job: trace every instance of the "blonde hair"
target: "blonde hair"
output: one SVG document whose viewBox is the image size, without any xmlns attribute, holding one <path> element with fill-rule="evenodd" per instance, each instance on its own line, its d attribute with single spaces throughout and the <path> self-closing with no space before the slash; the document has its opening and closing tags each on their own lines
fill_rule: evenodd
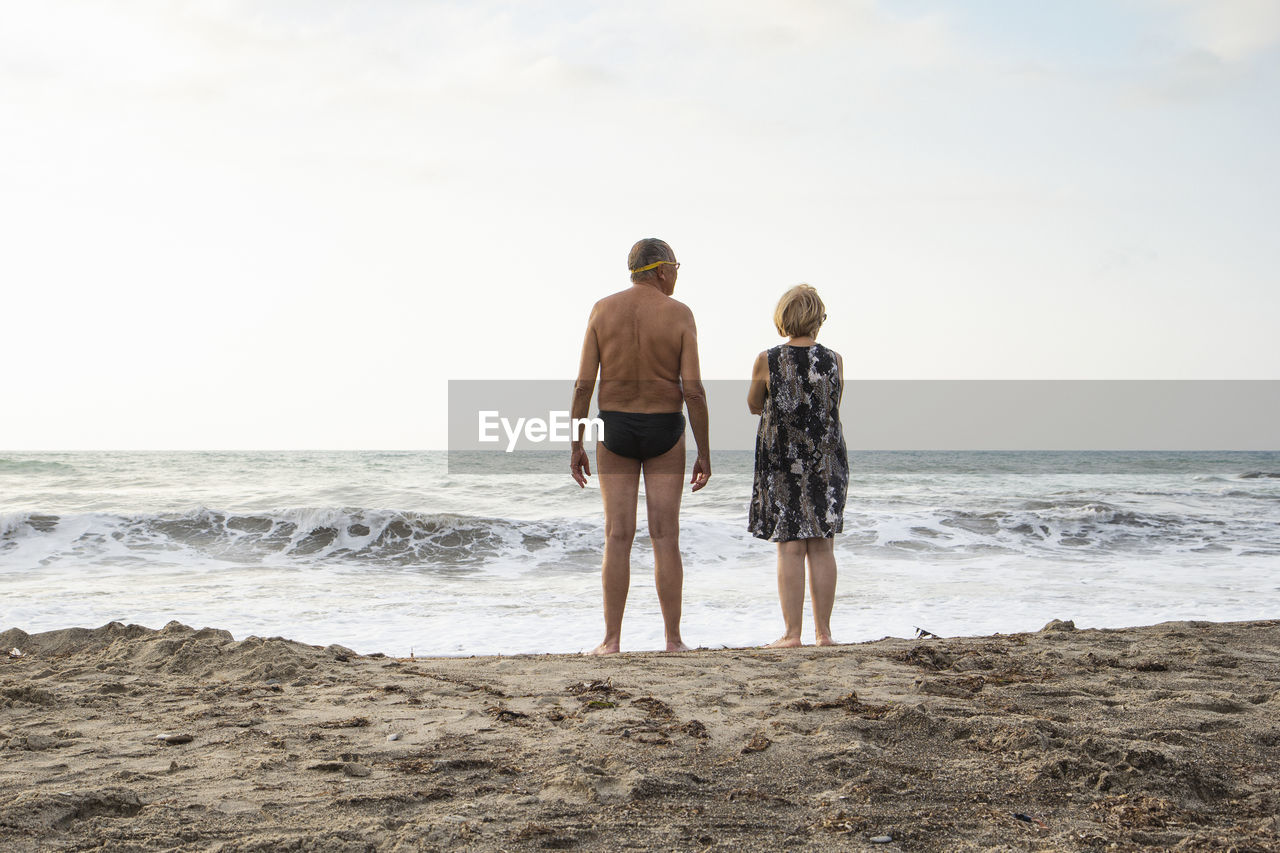
<svg viewBox="0 0 1280 853">
<path fill-rule="evenodd" d="M 799 284 L 786 291 L 778 302 L 773 318 L 778 333 L 783 336 L 790 337 L 811 336 L 815 335 L 825 319 L 825 306 L 815 289 L 807 284 Z"/>
<path fill-rule="evenodd" d="M 657 238 L 644 238 L 634 244 L 629 253 L 628 260 L 628 270 L 636 270 L 659 261 L 675 261 L 675 256 L 673 250 L 666 242 Z M 657 274 L 657 268 L 631 273 L 632 282 L 655 278 Z"/>
</svg>

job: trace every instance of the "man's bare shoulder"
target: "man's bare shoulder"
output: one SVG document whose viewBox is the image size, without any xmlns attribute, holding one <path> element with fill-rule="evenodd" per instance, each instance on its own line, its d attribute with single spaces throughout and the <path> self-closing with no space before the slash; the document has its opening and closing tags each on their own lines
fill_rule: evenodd
<svg viewBox="0 0 1280 853">
<path fill-rule="evenodd" d="M 646 305 L 648 310 L 658 310 L 673 320 L 685 318 L 692 320 L 693 316 L 691 309 L 683 303 L 656 290 L 632 287 L 603 297 L 593 305 L 593 313 L 608 313 L 616 310 L 631 309 L 642 303 Z"/>
<path fill-rule="evenodd" d="M 607 313 L 627 307 L 635 301 L 636 295 L 633 289 L 629 288 L 601 298 L 593 305 L 592 314 Z"/>
<path fill-rule="evenodd" d="M 693 317 L 693 312 L 686 304 L 678 300 L 668 296 L 666 300 L 672 312 L 691 318 Z"/>
<path fill-rule="evenodd" d="M 664 322 L 668 325 L 692 329 L 695 325 L 693 311 L 685 304 L 669 296 L 664 295 L 659 309 Z"/>
<path fill-rule="evenodd" d="M 593 305 L 591 310 L 590 317 L 592 323 L 603 317 L 607 317 L 616 312 L 620 305 L 620 297 L 623 297 L 628 291 L 620 291 L 598 299 Z"/>
<path fill-rule="evenodd" d="M 632 289 L 629 288 L 612 293 L 598 300 L 596 304 L 598 306 L 623 301 L 629 297 L 632 293 Z"/>
</svg>

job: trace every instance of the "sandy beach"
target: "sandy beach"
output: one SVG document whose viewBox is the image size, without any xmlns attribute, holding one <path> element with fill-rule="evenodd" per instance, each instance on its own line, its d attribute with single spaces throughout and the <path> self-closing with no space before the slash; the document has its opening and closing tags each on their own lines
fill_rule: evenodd
<svg viewBox="0 0 1280 853">
<path fill-rule="evenodd" d="M 0 658 L 0 848 L 9 851 L 64 850 L 707 850 L 1280 850 L 1280 621 L 1232 623 L 1183 622 L 1120 630 L 1080 630 L 1058 621 L 1035 633 L 951 639 L 893 640 L 828 648 L 716 650 L 682 654 L 395 659 L 271 638 L 236 641 L 226 632 L 171 624 L 160 630 L 118 624 L 29 635 L 15 629 L 0 635 L 3 647 L 22 654 Z"/>
</svg>

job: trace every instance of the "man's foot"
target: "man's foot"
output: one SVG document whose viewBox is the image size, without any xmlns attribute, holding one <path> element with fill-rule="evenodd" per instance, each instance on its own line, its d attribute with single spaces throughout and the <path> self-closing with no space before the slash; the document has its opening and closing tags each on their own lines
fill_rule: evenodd
<svg viewBox="0 0 1280 853">
<path fill-rule="evenodd" d="M 800 638 L 793 638 L 784 636 L 764 647 L 767 648 L 791 648 L 800 647 L 802 643 Z"/>
<path fill-rule="evenodd" d="M 619 653 L 619 643 L 603 643 L 587 654 L 594 656 L 600 656 Z"/>
<path fill-rule="evenodd" d="M 681 652 L 692 651 L 691 648 L 684 644 L 682 640 L 677 640 L 673 641 L 669 640 L 666 643 L 666 652 Z"/>
<path fill-rule="evenodd" d="M 833 646 L 837 644 L 830 635 L 817 635 L 816 640 L 816 646 Z"/>
</svg>

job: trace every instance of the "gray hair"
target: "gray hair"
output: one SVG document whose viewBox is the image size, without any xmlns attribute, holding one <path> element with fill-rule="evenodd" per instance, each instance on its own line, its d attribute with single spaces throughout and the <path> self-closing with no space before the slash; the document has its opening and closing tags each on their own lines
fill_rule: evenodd
<svg viewBox="0 0 1280 853">
<path fill-rule="evenodd" d="M 660 261 L 675 261 L 674 252 L 666 242 L 657 238 L 645 238 L 633 244 L 628 257 L 628 268 L 631 272 L 631 279 L 633 283 L 651 279 L 657 276 L 658 268 L 635 272 L 637 270 Z"/>
</svg>

